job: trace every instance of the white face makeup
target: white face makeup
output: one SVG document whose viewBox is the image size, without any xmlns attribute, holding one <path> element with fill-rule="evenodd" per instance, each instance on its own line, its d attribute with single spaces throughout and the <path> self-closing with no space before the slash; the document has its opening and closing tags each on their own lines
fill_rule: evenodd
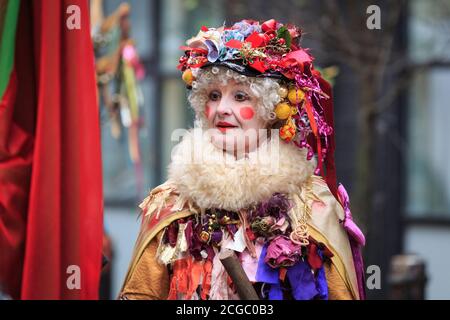
<svg viewBox="0 0 450 320">
<path fill-rule="evenodd" d="M 237 155 L 250 152 L 256 149 L 261 141 L 261 136 L 258 140 L 259 130 L 266 128 L 267 124 L 265 120 L 261 119 L 257 114 L 256 110 L 257 106 L 257 99 L 251 95 L 248 85 L 240 84 L 231 79 L 226 86 L 212 85 L 207 92 L 208 96 L 208 100 L 205 106 L 205 114 L 208 121 L 209 128 L 212 129 L 212 141 L 215 146 L 231 154 Z"/>
</svg>

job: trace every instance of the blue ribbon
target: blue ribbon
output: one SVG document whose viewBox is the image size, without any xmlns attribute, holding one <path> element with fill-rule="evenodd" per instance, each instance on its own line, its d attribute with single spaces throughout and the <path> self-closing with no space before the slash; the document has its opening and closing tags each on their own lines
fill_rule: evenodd
<svg viewBox="0 0 450 320">
<path fill-rule="evenodd" d="M 270 284 L 269 296 L 269 300 L 283 300 L 283 293 L 281 288 L 281 284 L 279 278 L 279 269 L 274 269 L 264 262 L 265 257 L 267 253 L 268 244 L 265 244 L 262 249 L 258 263 L 258 266 L 256 276 L 256 281 L 265 283 Z"/>
<path fill-rule="evenodd" d="M 302 260 L 296 264 L 288 269 L 287 276 L 291 285 L 292 289 L 292 294 L 295 300 L 310 300 L 314 298 L 318 293 L 315 281 L 314 276 L 308 263 Z"/>
<path fill-rule="evenodd" d="M 318 298 L 322 300 L 328 300 L 328 286 L 327 282 L 324 267 L 322 263 L 322 267 L 318 270 L 316 277 L 316 286 L 318 293 Z M 323 255 L 322 251 L 318 248 L 318 253 L 323 262 Z"/>
</svg>

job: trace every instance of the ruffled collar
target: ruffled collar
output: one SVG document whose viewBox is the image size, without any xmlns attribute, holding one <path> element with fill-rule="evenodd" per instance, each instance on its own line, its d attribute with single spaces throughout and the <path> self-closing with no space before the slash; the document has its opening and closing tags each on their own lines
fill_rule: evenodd
<svg viewBox="0 0 450 320">
<path fill-rule="evenodd" d="M 236 160 L 234 156 L 223 152 L 212 144 L 208 135 L 196 128 L 187 132 L 180 143 L 175 147 L 172 153 L 172 161 L 169 167 L 169 180 L 183 198 L 192 201 L 200 208 L 216 208 L 234 211 L 247 208 L 267 199 L 275 193 L 281 193 L 288 194 L 300 191 L 301 186 L 314 172 L 316 160 L 306 160 L 306 149 L 300 149 L 292 144 L 288 144 L 278 138 L 262 143 L 258 149 L 250 153 L 244 158 Z"/>
</svg>

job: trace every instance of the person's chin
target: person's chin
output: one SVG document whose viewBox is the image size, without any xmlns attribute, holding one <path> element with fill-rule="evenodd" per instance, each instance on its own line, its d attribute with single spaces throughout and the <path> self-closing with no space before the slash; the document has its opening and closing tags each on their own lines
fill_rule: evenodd
<svg viewBox="0 0 450 320">
<path fill-rule="evenodd" d="M 215 147 L 228 153 L 236 156 L 240 159 L 243 154 L 255 151 L 258 147 L 258 144 L 256 140 L 252 139 L 246 141 L 245 136 L 241 135 L 235 135 L 229 134 L 225 135 L 220 134 L 212 136 L 212 143 Z"/>
</svg>

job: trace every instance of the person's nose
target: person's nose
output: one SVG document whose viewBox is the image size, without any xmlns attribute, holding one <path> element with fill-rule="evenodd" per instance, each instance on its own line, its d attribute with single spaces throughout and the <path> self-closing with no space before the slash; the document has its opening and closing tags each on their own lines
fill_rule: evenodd
<svg viewBox="0 0 450 320">
<path fill-rule="evenodd" d="M 229 101 L 228 102 L 226 98 L 222 98 L 224 99 L 221 99 L 217 108 L 217 114 L 221 117 L 225 117 L 231 115 L 232 113 L 231 107 Z"/>
</svg>

